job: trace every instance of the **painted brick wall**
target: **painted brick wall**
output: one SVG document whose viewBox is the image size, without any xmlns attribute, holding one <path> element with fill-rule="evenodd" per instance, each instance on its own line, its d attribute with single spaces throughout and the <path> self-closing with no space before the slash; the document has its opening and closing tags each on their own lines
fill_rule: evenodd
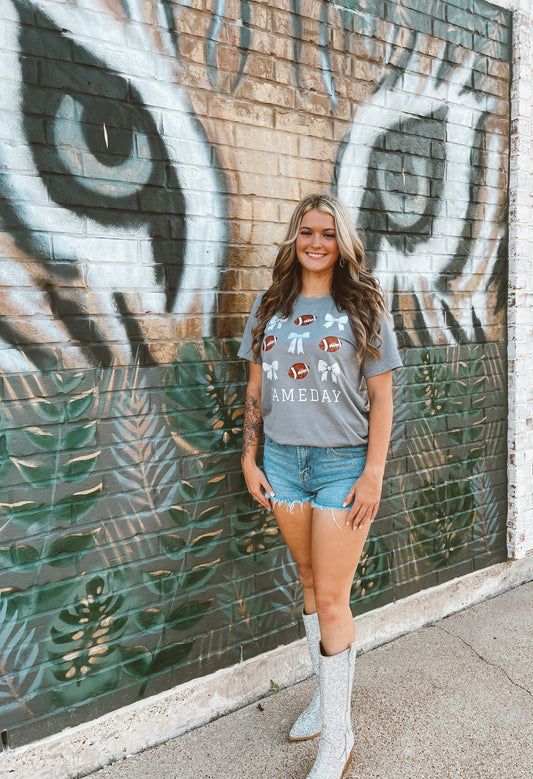
<svg viewBox="0 0 533 779">
<path fill-rule="evenodd" d="M 509 383 L 509 420 L 508 429 L 509 451 L 509 496 L 508 551 L 510 557 L 520 558 L 533 548 L 533 493 L 531 489 L 531 476 L 533 472 L 533 409 L 532 400 L 533 364 L 531 358 L 531 339 L 533 332 L 533 284 L 531 220 L 531 201 L 533 169 L 533 151 L 531 140 L 533 109 L 531 98 L 533 55 L 531 49 L 532 10 L 529 3 L 519 3 L 514 14 L 513 33 L 513 74 L 511 138 L 510 197 L 509 306 L 508 329 Z"/>
<path fill-rule="evenodd" d="M 344 200 L 364 238 L 368 259 L 385 289 L 406 367 L 395 376 L 396 414 L 383 502 L 353 586 L 353 609 L 359 613 L 506 558 L 506 461 L 507 399 L 506 304 L 511 13 L 481 1 L 337 2 L 118 3 L 0 0 L 0 66 L 2 74 L 0 156 L 1 237 L 0 576 L 0 729 L 13 747 L 298 638 L 301 588 L 272 516 L 253 505 L 245 492 L 239 462 L 245 365 L 236 358 L 237 343 L 255 296 L 268 285 L 277 241 L 295 201 L 312 190 L 333 189 Z"/>
</svg>

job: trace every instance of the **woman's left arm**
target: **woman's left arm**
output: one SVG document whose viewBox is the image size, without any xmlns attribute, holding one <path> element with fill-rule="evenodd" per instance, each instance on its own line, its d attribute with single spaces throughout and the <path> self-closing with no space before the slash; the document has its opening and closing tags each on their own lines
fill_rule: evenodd
<svg viewBox="0 0 533 779">
<path fill-rule="evenodd" d="M 347 518 L 346 523 L 352 525 L 354 530 L 373 520 L 377 513 L 381 496 L 383 478 L 391 431 L 393 407 L 392 378 L 392 371 L 388 371 L 382 374 L 366 379 L 369 401 L 369 420 L 368 449 L 366 463 L 363 473 L 352 487 L 345 500 L 345 506 L 354 501 Z"/>
</svg>

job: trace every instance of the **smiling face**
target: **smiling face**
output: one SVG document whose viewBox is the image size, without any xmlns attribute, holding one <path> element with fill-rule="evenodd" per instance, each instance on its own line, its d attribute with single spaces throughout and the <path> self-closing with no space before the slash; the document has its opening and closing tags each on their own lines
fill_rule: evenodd
<svg viewBox="0 0 533 779">
<path fill-rule="evenodd" d="M 313 209 L 305 213 L 301 221 L 295 247 L 297 256 L 302 270 L 302 281 L 306 274 L 331 279 L 333 272 L 333 268 L 339 256 L 339 248 L 337 240 L 334 217 L 329 213 Z"/>
</svg>

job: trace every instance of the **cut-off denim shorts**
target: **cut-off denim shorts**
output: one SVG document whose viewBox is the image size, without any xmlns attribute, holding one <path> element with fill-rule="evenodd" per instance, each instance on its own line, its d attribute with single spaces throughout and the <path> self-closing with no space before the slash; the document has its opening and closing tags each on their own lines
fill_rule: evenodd
<svg viewBox="0 0 533 779">
<path fill-rule="evenodd" d="M 310 502 L 312 507 L 337 510 L 347 510 L 352 504 L 343 505 L 350 488 L 363 472 L 366 461 L 367 445 L 326 448 L 290 445 L 280 445 L 265 435 L 263 463 L 265 474 L 274 493 L 273 504 L 287 505 L 291 508 L 295 505 Z"/>
</svg>

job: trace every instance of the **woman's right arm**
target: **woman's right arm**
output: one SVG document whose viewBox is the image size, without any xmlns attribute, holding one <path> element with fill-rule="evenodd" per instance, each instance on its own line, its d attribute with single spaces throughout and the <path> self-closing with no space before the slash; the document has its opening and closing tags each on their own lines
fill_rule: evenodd
<svg viewBox="0 0 533 779">
<path fill-rule="evenodd" d="M 241 460 L 244 477 L 250 494 L 266 508 L 270 510 L 271 504 L 262 489 L 270 496 L 275 496 L 264 474 L 256 463 L 257 454 L 263 429 L 263 421 L 261 412 L 262 366 L 249 361 L 249 380 L 246 391 L 244 408 L 243 445 Z"/>
</svg>

